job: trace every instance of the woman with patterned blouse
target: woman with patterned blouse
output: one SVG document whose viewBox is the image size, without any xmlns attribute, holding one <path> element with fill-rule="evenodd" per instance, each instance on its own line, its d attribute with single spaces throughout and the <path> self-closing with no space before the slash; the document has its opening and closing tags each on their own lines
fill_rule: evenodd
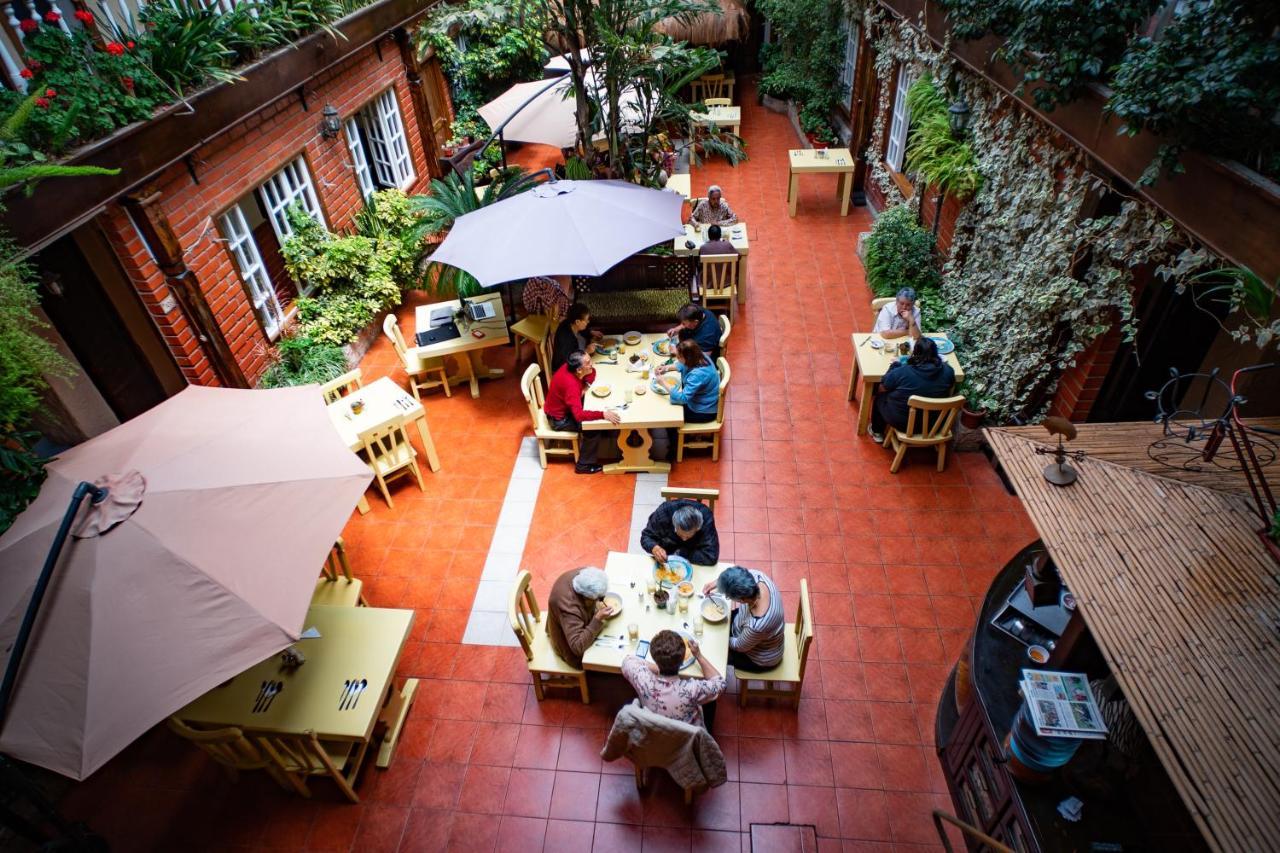
<svg viewBox="0 0 1280 853">
<path fill-rule="evenodd" d="M 685 659 L 686 639 L 674 631 L 664 629 L 653 636 L 650 646 L 651 664 L 629 653 L 622 662 L 621 672 L 637 693 L 641 706 L 652 712 L 693 725 L 704 726 L 709 732 L 714 716 L 714 705 L 709 705 L 704 723 L 703 706 L 714 702 L 725 689 L 726 680 L 703 654 L 695 639 L 688 639 L 688 648 L 701 668 L 704 678 L 682 678 L 679 673 Z"/>
<path fill-rule="evenodd" d="M 737 218 L 727 203 L 723 199 L 722 188 L 718 185 L 712 185 L 708 188 L 707 197 L 698 202 L 691 215 L 691 222 L 702 225 L 708 225 L 715 224 L 723 226 L 732 225 L 737 222 Z"/>
</svg>

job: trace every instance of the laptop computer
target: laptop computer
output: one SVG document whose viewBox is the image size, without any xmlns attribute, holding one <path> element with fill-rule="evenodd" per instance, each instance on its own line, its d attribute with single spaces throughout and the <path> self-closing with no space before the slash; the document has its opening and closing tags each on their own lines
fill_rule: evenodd
<svg viewBox="0 0 1280 853">
<path fill-rule="evenodd" d="M 455 323 L 449 322 L 444 325 L 425 331 L 416 333 L 415 338 L 418 346 L 425 346 L 453 339 L 459 338 L 461 334 Z"/>
<path fill-rule="evenodd" d="M 487 301 L 485 302 L 470 302 L 466 304 L 466 312 L 470 319 L 474 322 L 490 319 L 497 316 L 492 302 Z"/>
</svg>

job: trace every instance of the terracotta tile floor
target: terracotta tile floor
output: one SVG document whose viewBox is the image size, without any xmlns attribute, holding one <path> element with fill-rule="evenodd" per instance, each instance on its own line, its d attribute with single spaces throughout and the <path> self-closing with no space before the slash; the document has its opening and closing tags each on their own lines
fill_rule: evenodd
<svg viewBox="0 0 1280 853">
<path fill-rule="evenodd" d="M 797 143 L 785 119 L 758 108 L 749 86 L 742 92 L 750 161 L 734 170 L 717 161 L 696 170 L 694 187 L 716 182 L 752 232 L 749 300 L 739 311 L 728 356 L 734 369 L 721 462 L 698 456 L 675 468 L 671 483 L 719 487 L 723 556 L 771 573 L 787 593 L 808 577 L 819 629 L 799 712 L 758 705 L 739 711 L 732 696 L 721 703 L 715 733 L 728 759 L 730 782 L 686 808 L 668 783 L 640 796 L 627 764 L 602 764 L 598 756 L 605 730 L 630 691 L 618 678 L 592 678 L 593 704 L 585 707 L 569 695 L 536 702 L 519 650 L 459 644 L 528 415 L 514 380 L 486 383 L 480 397 L 431 395 L 426 407 L 443 466 L 422 492 L 408 484 L 396 488 L 394 512 L 371 492 L 372 514 L 352 519 L 345 532 L 354 567 L 376 606 L 416 608 L 418 617 L 400 674 L 425 679 L 393 768 L 365 771 L 357 787 L 363 803 L 349 806 L 321 779 L 310 802 L 284 793 L 259 774 L 233 784 L 204 757 L 159 727 L 68 795 L 63 808 L 109 838 L 117 850 L 214 849 L 549 851 L 749 850 L 751 823 L 789 822 L 814 825 L 821 850 L 912 850 L 939 846 L 927 814 L 950 805 L 931 745 L 936 697 L 974 619 L 974 609 L 992 574 L 1034 535 L 1028 520 L 980 454 L 958 454 L 940 475 L 929 457 L 912 458 L 898 476 L 889 475 L 886 451 L 855 435 L 856 408 L 844 399 L 851 362 L 849 333 L 870 326 L 869 295 L 854 247 L 871 220 L 865 207 L 840 218 L 833 176 L 804 178 L 798 218 L 786 216 L 786 150 Z M 535 575 L 540 598 L 555 573 L 626 548 L 634 481 L 631 477 L 577 477 L 566 463 L 546 470 L 523 562 Z M 361 365 L 369 378 L 396 372 L 393 352 L 380 340 Z M 512 352 L 502 348 L 491 360 L 510 369 Z"/>
</svg>

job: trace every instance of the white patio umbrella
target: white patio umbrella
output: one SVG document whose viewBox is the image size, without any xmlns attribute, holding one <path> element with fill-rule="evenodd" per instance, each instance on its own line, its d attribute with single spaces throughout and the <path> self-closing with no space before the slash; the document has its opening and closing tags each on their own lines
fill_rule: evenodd
<svg viewBox="0 0 1280 853">
<path fill-rule="evenodd" d="M 633 253 L 684 234 L 681 213 L 683 198 L 677 193 L 651 189 L 621 181 L 580 181 L 562 180 L 540 184 L 533 189 L 459 217 L 430 259 L 466 270 L 484 287 L 538 275 L 600 275 Z"/>
<path fill-rule="evenodd" d="M 191 387 L 143 414 L 64 453 L 51 465 L 39 495 L 0 539 L 0 647 L 11 651 L 35 584 L 73 492 L 81 481 L 107 486 L 110 494 L 102 504 L 83 506 L 58 561 L 27 647 L 0 735 L 0 751 L 79 780 L 87 776 L 156 723 L 214 687 L 297 640 L 321 565 L 372 477 L 367 465 L 351 452 L 334 429 L 316 386 L 264 391 Z"/>
<path fill-rule="evenodd" d="M 576 142 L 576 101 L 571 92 L 572 80 L 567 76 L 554 81 L 543 80 L 516 84 L 491 101 L 479 107 L 478 111 L 489 127 L 495 130 L 501 127 L 503 140 L 513 142 L 539 143 L 564 148 L 573 147 Z M 638 123 L 639 109 L 631 89 L 622 92 L 619 109 L 626 123 Z M 585 83 L 589 90 L 594 84 L 594 79 L 589 71 Z"/>
<path fill-rule="evenodd" d="M 551 57 L 548 62 L 544 65 L 544 72 L 551 74 L 567 74 L 571 70 L 567 56 L 567 54 L 559 54 Z M 578 56 L 584 65 L 590 66 L 592 61 L 589 48 L 583 48 L 578 51 Z"/>
</svg>

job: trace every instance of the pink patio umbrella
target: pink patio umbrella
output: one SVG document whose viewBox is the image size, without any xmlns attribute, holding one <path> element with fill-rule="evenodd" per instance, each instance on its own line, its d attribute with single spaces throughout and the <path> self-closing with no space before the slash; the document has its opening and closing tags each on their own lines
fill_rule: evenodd
<svg viewBox="0 0 1280 853">
<path fill-rule="evenodd" d="M 562 180 L 540 184 L 531 190 L 503 200 L 459 217 L 430 260 L 464 269 L 486 287 L 538 275 L 599 275 L 636 252 L 684 234 L 681 217 L 682 195 L 615 180 L 582 181 Z"/>
<path fill-rule="evenodd" d="M 210 689 L 297 641 L 321 565 L 371 478 L 370 470 L 338 437 L 315 386 L 264 391 L 191 387 L 133 420 L 66 452 L 51 464 L 38 498 L 0 539 L 5 584 L 0 585 L 0 647 L 11 651 L 36 581 L 73 492 L 81 481 L 108 486 L 107 500 L 82 506 L 54 571 L 16 680 L 0 737 L 0 751 L 79 780 L 87 776 L 156 723 Z"/>
</svg>

